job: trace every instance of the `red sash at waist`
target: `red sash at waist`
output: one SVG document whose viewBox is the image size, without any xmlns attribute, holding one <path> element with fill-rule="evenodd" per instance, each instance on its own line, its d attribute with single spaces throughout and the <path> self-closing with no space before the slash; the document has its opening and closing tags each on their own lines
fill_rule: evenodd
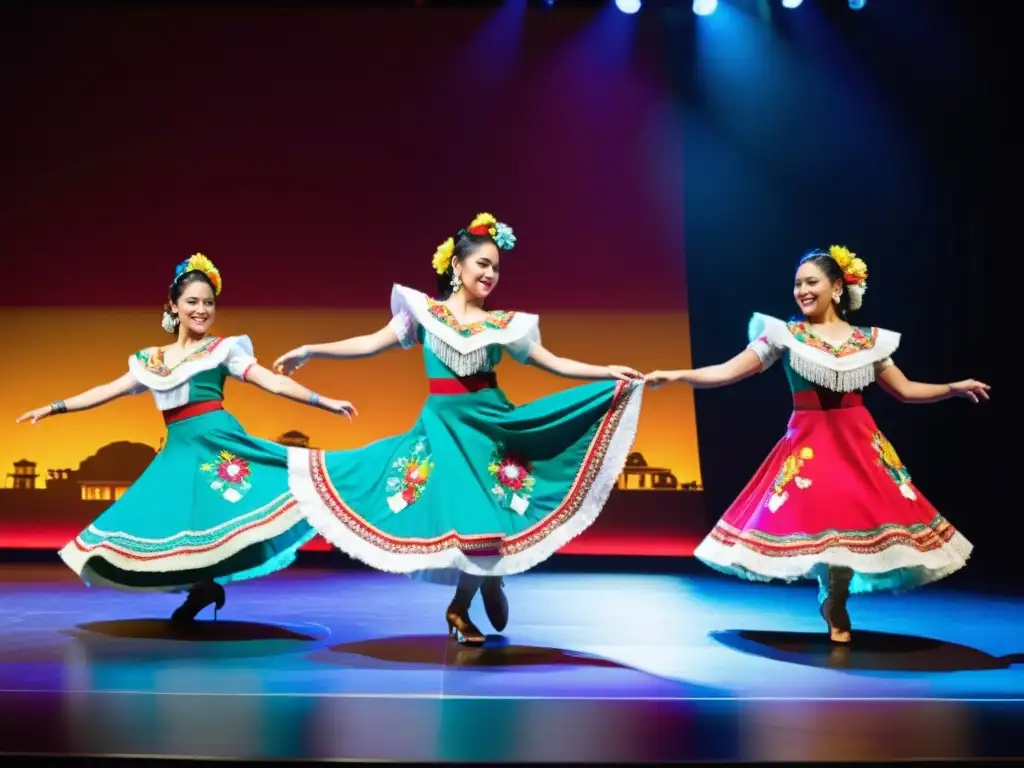
<svg viewBox="0 0 1024 768">
<path fill-rule="evenodd" d="M 429 379 L 429 394 L 434 395 L 453 395 L 470 393 L 485 389 L 493 389 L 497 387 L 497 380 L 495 372 L 488 372 L 457 378 Z"/>
<path fill-rule="evenodd" d="M 794 411 L 821 411 L 852 408 L 863 406 L 863 396 L 858 393 L 842 393 L 825 390 L 806 390 L 793 393 Z"/>
<path fill-rule="evenodd" d="M 223 410 L 223 402 L 219 400 L 208 401 L 188 404 L 179 407 L 173 408 L 163 412 L 165 424 L 169 424 L 216 411 Z"/>
</svg>

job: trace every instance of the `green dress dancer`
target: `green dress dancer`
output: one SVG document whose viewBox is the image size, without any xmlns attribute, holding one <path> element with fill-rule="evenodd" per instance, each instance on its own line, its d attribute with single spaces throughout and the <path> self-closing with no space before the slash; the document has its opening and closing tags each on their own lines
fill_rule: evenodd
<svg viewBox="0 0 1024 768">
<path fill-rule="evenodd" d="M 347 413 L 349 404 L 318 396 L 293 381 L 258 365 L 248 336 L 217 337 L 208 334 L 221 284 L 219 271 L 201 253 L 178 265 L 163 323 L 165 330 L 178 335 L 179 344 L 140 351 L 129 359 L 128 372 L 118 380 L 26 414 L 19 420 L 35 421 L 56 414 L 91 408 L 124 395 L 151 392 L 167 426 L 167 439 L 159 454 L 127 491 L 58 554 L 86 584 L 136 590 L 190 593 L 173 617 L 189 621 L 206 605 L 224 606 L 223 584 L 268 574 L 292 564 L 297 549 L 315 535 L 288 486 L 287 452 L 285 446 L 250 436 L 233 416 L 223 409 L 224 385 L 228 375 L 292 399 Z"/>
<path fill-rule="evenodd" d="M 443 244 L 434 262 L 448 302 L 396 285 L 391 296 L 392 321 L 375 334 L 330 344 L 302 347 L 278 359 L 279 368 L 292 371 L 310 357 L 363 357 L 393 346 L 421 346 L 430 393 L 411 430 L 353 450 L 328 451 L 288 448 L 292 488 L 311 525 L 338 549 L 377 569 L 459 586 L 447 616 L 450 631 L 472 645 L 483 642 L 482 634 L 468 619 L 469 603 L 481 584 L 488 617 L 500 632 L 509 617 L 500 577 L 523 572 L 543 561 L 592 524 L 602 510 L 630 452 L 638 423 L 644 381 L 631 369 L 618 366 L 593 366 L 556 357 L 541 346 L 537 315 L 512 311 L 483 311 L 481 302 L 497 282 L 499 249 L 506 250 L 512 232 L 484 213 L 471 226 Z M 499 388 L 494 370 L 506 352 L 519 363 L 532 363 L 565 376 L 611 379 L 592 382 L 516 407 Z"/>
</svg>

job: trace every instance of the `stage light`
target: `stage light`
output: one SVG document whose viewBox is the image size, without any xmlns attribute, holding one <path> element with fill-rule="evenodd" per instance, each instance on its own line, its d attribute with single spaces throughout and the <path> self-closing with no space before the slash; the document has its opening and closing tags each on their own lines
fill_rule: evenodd
<svg viewBox="0 0 1024 768">
<path fill-rule="evenodd" d="M 781 3 L 784 8 L 790 9 L 794 9 L 800 6 L 803 0 L 781 0 Z"/>
<path fill-rule="evenodd" d="M 615 0 L 616 7 L 624 13 L 631 14 L 638 12 L 640 9 L 642 4 L 641 0 Z"/>
<path fill-rule="evenodd" d="M 704 16 L 711 15 L 717 9 L 718 1 L 716 0 L 693 0 L 693 12 L 697 15 Z"/>
<path fill-rule="evenodd" d="M 851 10 L 860 10 L 864 8 L 866 4 L 866 0 L 849 0 L 848 4 Z"/>
</svg>

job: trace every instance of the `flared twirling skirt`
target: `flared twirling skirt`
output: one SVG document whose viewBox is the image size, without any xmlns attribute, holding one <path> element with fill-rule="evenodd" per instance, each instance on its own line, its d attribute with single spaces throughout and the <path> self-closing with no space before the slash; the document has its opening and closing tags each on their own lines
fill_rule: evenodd
<svg viewBox="0 0 1024 768">
<path fill-rule="evenodd" d="M 128 490 L 58 554 L 87 584 L 139 590 L 182 591 L 205 579 L 224 583 L 263 576 L 293 563 L 296 550 L 315 535 L 289 488 L 286 447 L 250 436 L 231 414 L 216 408 L 169 424 L 166 443 L 149 467 Z"/>
<path fill-rule="evenodd" d="M 450 583 L 462 572 L 482 576 L 504 576 L 523 572 L 543 561 L 592 524 L 602 510 L 624 466 L 636 434 L 643 387 L 640 382 L 592 382 L 516 407 L 495 387 L 456 394 L 431 394 L 412 430 L 355 450 L 335 451 L 289 449 L 291 486 L 310 523 L 325 539 L 354 558 L 382 571 L 409 574 L 435 582 Z"/>
<path fill-rule="evenodd" d="M 932 506 L 915 485 L 898 455 L 862 405 L 826 410 L 796 410 L 791 418 L 786 434 L 695 552 L 695 556 L 716 570 L 756 581 L 818 579 L 829 566 L 848 567 L 854 571 L 851 592 L 900 591 L 941 579 L 964 566 L 972 550 L 972 544 Z"/>
</svg>

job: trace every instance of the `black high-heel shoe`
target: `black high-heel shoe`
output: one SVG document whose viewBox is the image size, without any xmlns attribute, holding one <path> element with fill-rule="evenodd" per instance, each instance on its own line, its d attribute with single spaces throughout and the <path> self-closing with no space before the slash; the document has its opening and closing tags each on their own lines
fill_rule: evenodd
<svg viewBox="0 0 1024 768">
<path fill-rule="evenodd" d="M 828 627 L 831 643 L 839 645 L 848 645 L 852 640 L 852 624 L 847 608 L 847 601 L 849 597 L 849 586 L 851 574 L 846 569 L 830 568 L 826 582 L 819 591 L 820 612 Z"/>
<path fill-rule="evenodd" d="M 226 594 L 222 586 L 214 582 L 208 582 L 197 585 L 189 590 L 188 596 L 183 604 L 176 609 L 171 616 L 171 620 L 177 622 L 187 622 L 194 621 L 198 613 L 206 607 L 212 604 L 214 605 L 214 620 L 217 621 L 217 612 L 222 609 L 226 601 Z"/>
<path fill-rule="evenodd" d="M 496 631 L 502 632 L 508 624 L 509 616 L 509 605 L 507 597 L 503 590 L 503 579 L 499 577 L 489 577 L 484 580 L 481 590 L 485 612 L 490 622 Z"/>
<path fill-rule="evenodd" d="M 486 638 L 483 634 L 471 621 L 468 616 L 468 607 L 464 609 L 452 602 L 446 613 L 446 619 L 449 630 L 449 635 L 454 638 L 461 644 L 469 646 L 481 646 L 486 642 Z"/>
</svg>

